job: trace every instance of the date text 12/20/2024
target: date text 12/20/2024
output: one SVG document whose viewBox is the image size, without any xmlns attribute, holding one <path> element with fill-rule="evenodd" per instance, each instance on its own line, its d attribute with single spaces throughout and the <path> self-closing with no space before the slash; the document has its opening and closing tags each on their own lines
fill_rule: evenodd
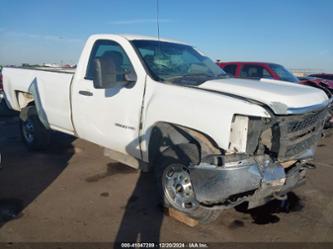
<svg viewBox="0 0 333 249">
<path fill-rule="evenodd" d="M 125 242 L 120 244 L 121 246 L 121 248 L 209 248 L 208 244 L 207 243 L 195 242 L 186 242 L 188 243 L 180 242 L 162 242 L 156 243 L 150 242 L 144 243 L 146 242 L 127 243 L 126 244 Z"/>
</svg>

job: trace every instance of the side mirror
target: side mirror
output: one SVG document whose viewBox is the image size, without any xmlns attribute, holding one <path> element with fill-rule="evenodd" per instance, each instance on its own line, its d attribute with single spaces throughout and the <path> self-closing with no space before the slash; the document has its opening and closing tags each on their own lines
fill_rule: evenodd
<svg viewBox="0 0 333 249">
<path fill-rule="evenodd" d="M 116 67 L 114 62 L 111 57 L 108 57 L 104 58 L 98 58 L 93 61 L 93 66 L 94 74 L 93 83 L 95 88 L 98 89 L 103 89 L 112 88 L 116 83 Z"/>
</svg>

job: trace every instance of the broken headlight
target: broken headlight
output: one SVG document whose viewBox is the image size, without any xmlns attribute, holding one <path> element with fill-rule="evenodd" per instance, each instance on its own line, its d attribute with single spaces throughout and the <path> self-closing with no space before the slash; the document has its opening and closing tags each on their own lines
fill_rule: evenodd
<svg viewBox="0 0 333 249">
<path fill-rule="evenodd" d="M 234 115 L 231 126 L 229 148 L 229 152 L 238 153 L 254 154 L 257 149 L 258 149 L 260 137 L 264 130 L 270 127 L 270 123 L 271 119 L 267 118 L 249 116 L 239 115 Z"/>
</svg>

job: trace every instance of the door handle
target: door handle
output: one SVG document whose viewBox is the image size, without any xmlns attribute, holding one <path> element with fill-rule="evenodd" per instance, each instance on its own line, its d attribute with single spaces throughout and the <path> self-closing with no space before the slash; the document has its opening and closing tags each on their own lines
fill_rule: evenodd
<svg viewBox="0 0 333 249">
<path fill-rule="evenodd" d="M 81 90 L 80 89 L 79 94 L 86 96 L 93 96 L 93 93 L 89 91 L 85 91 Z"/>
</svg>

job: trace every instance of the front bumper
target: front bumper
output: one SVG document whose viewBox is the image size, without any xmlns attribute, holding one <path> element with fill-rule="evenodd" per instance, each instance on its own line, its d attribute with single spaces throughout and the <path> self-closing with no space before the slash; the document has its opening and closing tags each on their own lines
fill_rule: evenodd
<svg viewBox="0 0 333 249">
<path fill-rule="evenodd" d="M 238 161 L 239 166 L 229 167 L 221 167 L 206 163 L 201 163 L 190 168 L 191 179 L 197 200 L 204 206 L 218 208 L 232 207 L 246 201 L 249 203 L 249 208 L 253 208 L 264 204 L 268 201 L 283 195 L 304 182 L 306 170 L 301 163 L 297 163 L 287 169 L 278 163 L 262 158 L 259 160 L 253 158 Z"/>
</svg>

